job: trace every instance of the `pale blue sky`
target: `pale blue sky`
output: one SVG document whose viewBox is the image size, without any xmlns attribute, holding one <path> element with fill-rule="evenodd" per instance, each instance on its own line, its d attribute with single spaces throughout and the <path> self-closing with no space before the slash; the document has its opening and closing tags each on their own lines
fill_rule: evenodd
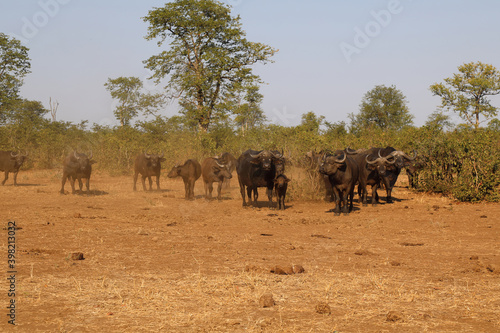
<svg viewBox="0 0 500 333">
<path fill-rule="evenodd" d="M 465 62 L 480 61 L 500 67 L 500 27 L 498 23 L 500 12 L 500 1 L 492 0 L 475 1 L 385 0 L 361 1 L 291 0 L 224 0 L 233 6 L 233 13 L 241 16 L 243 26 L 249 40 L 265 43 L 279 50 L 271 64 L 256 66 L 255 71 L 267 84 L 260 89 L 264 96 L 263 108 L 270 121 L 283 125 L 298 125 L 301 114 L 312 111 L 331 122 L 346 121 L 349 113 L 357 113 L 363 95 L 377 84 L 394 85 L 406 96 L 417 126 L 423 125 L 430 114 L 438 107 L 440 100 L 429 92 L 429 86 L 457 72 L 457 67 Z M 165 1 L 30 0 L 18 1 L 2 1 L 0 8 L 0 31 L 20 39 L 30 50 L 32 73 L 27 76 L 22 91 L 23 97 L 40 101 L 48 108 L 49 96 L 59 101 L 58 119 L 76 122 L 88 119 L 90 123 L 116 124 L 112 111 L 114 105 L 103 85 L 109 77 L 137 76 L 144 80 L 150 75 L 143 67 L 142 61 L 161 51 L 156 44 L 145 40 L 147 26 L 141 19 L 151 8 L 164 6 Z M 175 103 L 162 111 L 163 115 L 172 116 L 177 112 Z M 500 106 L 499 96 L 493 98 L 494 106 Z"/>
</svg>

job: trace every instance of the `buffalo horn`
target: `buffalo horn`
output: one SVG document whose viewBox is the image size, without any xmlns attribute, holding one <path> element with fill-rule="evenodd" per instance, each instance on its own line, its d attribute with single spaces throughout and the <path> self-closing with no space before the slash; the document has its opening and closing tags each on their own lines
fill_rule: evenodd
<svg viewBox="0 0 500 333">
<path fill-rule="evenodd" d="M 12 152 L 11 153 L 11 157 L 15 158 L 16 157 L 20 154 L 19 153 L 15 154 Z"/>
<path fill-rule="evenodd" d="M 417 156 L 417 153 L 414 149 L 413 154 L 414 154 L 413 157 L 411 157 L 405 153 L 404 152 L 402 156 L 407 159 L 410 160 L 415 160 Z"/>
<path fill-rule="evenodd" d="M 336 157 L 335 157 L 334 161 L 335 159 L 335 162 L 340 164 L 345 162 L 345 161 L 347 157 L 347 155 L 344 151 L 343 153 L 343 157 L 344 158 L 340 159 Z"/>
<path fill-rule="evenodd" d="M 262 150 L 261 152 L 255 155 L 254 154 L 250 154 L 250 157 L 255 158 L 253 159 L 258 158 L 259 158 L 263 152 Z"/>
<path fill-rule="evenodd" d="M 92 151 L 90 151 L 90 156 L 88 158 L 89 160 L 92 159 L 93 155 Z"/>
<path fill-rule="evenodd" d="M 151 155 L 145 152 L 144 151 L 144 155 L 147 159 L 151 158 Z"/>
<path fill-rule="evenodd" d="M 77 152 L 75 149 L 74 153 L 74 157 L 77 159 L 79 159 L 79 155 L 78 157 Z"/>
<path fill-rule="evenodd" d="M 284 156 L 280 153 L 279 152 L 275 154 L 276 153 L 271 152 L 271 154 L 272 154 L 274 158 L 279 159 L 283 157 Z"/>
<path fill-rule="evenodd" d="M 376 163 L 377 163 L 377 161 L 381 158 L 383 157 L 380 157 L 374 160 L 370 161 L 369 162 L 368 157 L 371 155 L 367 155 L 365 158 L 365 159 L 367 163 L 372 165 Z"/>
<path fill-rule="evenodd" d="M 219 166 L 220 168 L 224 168 L 227 167 L 223 164 L 220 164 L 218 160 L 219 159 L 214 158 L 214 160 L 218 167 Z"/>
</svg>

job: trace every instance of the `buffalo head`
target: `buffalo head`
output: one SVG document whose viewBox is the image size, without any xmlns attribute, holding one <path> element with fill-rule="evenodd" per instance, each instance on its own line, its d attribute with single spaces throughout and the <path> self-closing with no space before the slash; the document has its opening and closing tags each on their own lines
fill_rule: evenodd
<svg viewBox="0 0 500 333">
<path fill-rule="evenodd" d="M 387 170 L 388 167 L 393 165 L 397 162 L 394 158 L 382 157 L 380 155 L 380 149 L 379 151 L 379 157 L 374 159 L 370 159 L 371 155 L 367 155 L 365 158 L 366 163 L 369 170 L 373 170 L 377 172 L 380 176 L 384 176 L 386 174 Z"/>
<path fill-rule="evenodd" d="M 343 151 L 337 151 L 333 154 L 327 153 L 324 155 L 320 165 L 319 172 L 323 174 L 330 175 L 335 174 L 338 170 L 344 166 L 347 158 L 347 154 Z"/>
<path fill-rule="evenodd" d="M 282 154 L 276 151 L 263 150 L 257 154 L 249 154 L 252 159 L 250 162 L 254 164 L 258 164 L 262 166 L 262 169 L 267 170 L 271 170 L 273 162 L 275 162 L 278 160 L 284 159 Z"/>
<path fill-rule="evenodd" d="M 216 158 L 214 158 L 215 165 L 213 165 L 212 169 L 215 175 L 216 175 L 219 177 L 223 177 L 229 179 L 233 178 L 232 177 L 232 174 L 229 172 L 228 167 L 227 165 L 222 163 Z"/>
<path fill-rule="evenodd" d="M 77 171 L 82 172 L 82 173 L 87 172 L 92 164 L 97 163 L 93 160 L 92 159 L 93 155 L 92 150 L 89 155 L 88 157 L 86 154 L 81 153 L 77 153 L 76 149 L 73 154 L 74 161 L 76 161 L 77 165 Z"/>
</svg>

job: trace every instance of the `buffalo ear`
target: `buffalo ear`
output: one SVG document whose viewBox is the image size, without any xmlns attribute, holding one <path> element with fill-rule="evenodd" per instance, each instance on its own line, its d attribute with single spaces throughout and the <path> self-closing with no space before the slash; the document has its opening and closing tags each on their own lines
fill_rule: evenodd
<svg viewBox="0 0 500 333">
<path fill-rule="evenodd" d="M 92 160 L 89 161 L 89 162 L 91 165 L 97 163 L 96 161 Z"/>
<path fill-rule="evenodd" d="M 278 182 L 278 180 L 276 179 L 277 178 L 273 179 L 273 181 L 276 185 Z"/>
<path fill-rule="evenodd" d="M 258 159 L 254 159 L 250 160 L 250 163 L 255 164 L 260 164 L 260 160 L 257 158 Z"/>
<path fill-rule="evenodd" d="M 163 157 L 162 157 L 158 159 L 160 160 L 158 161 L 163 162 L 167 160 Z"/>
<path fill-rule="evenodd" d="M 212 166 L 213 171 L 216 173 L 220 172 L 220 168 L 219 168 L 216 166 Z"/>
<path fill-rule="evenodd" d="M 287 183 L 291 181 L 291 179 L 287 178 L 286 177 L 286 181 Z"/>
</svg>

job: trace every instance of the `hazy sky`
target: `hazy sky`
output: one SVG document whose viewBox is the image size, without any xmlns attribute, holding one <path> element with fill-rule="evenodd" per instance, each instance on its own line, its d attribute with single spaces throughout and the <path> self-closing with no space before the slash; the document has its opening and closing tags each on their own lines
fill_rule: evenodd
<svg viewBox="0 0 500 333">
<path fill-rule="evenodd" d="M 469 0 L 374 0 L 370 1 L 324 0 L 224 0 L 233 7 L 233 14 L 239 14 L 249 41 L 266 43 L 280 51 L 273 57 L 274 63 L 256 66 L 255 71 L 267 84 L 260 89 L 264 96 L 263 108 L 270 121 L 287 126 L 300 124 L 301 115 L 309 111 L 322 115 L 330 122 L 348 121 L 347 114 L 359 112 L 359 105 L 364 94 L 377 85 L 395 85 L 406 96 L 417 126 L 423 125 L 429 115 L 437 109 L 440 99 L 430 93 L 429 86 L 457 72 L 457 67 L 463 63 L 481 61 L 500 68 L 500 27 L 498 23 L 500 12 L 500 1 L 494 0 L 475 1 Z M 136 76 L 144 80 L 150 75 L 141 62 L 162 51 L 154 42 L 145 40 L 147 25 L 141 19 L 154 7 L 163 7 L 166 1 L 148 0 L 136 1 L 98 0 L 10 0 L 0 4 L 0 31 L 21 40 L 30 50 L 32 73 L 27 76 L 21 92 L 24 98 L 41 101 L 48 108 L 49 96 L 60 102 L 57 119 L 77 122 L 84 120 L 100 124 L 117 124 L 112 112 L 114 104 L 104 85 L 108 78 L 123 76 Z M 161 112 L 169 117 L 177 113 L 175 103 Z M 495 96 L 493 105 L 500 106 L 500 99 Z M 150 82 L 146 87 L 156 89 Z"/>
</svg>

